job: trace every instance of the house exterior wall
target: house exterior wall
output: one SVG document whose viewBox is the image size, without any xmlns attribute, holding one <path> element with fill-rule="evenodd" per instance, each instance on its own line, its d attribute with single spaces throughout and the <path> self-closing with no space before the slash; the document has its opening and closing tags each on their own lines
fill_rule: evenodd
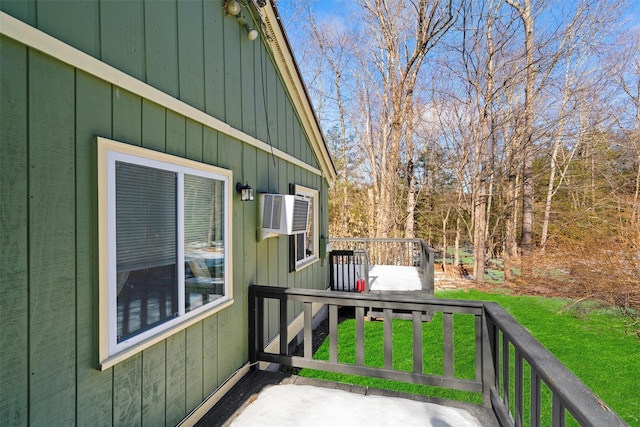
<svg viewBox="0 0 640 427">
<path fill-rule="evenodd" d="M 170 1 L 0 2 L 0 10 L 151 86 L 299 160 L 309 167 L 249 144 L 213 128 L 198 117 L 191 117 L 59 60 L 4 35 L 0 37 L 1 187 L 0 326 L 0 425 L 176 425 L 248 360 L 248 313 L 247 288 L 251 283 L 278 286 L 326 288 L 327 274 L 322 259 L 299 272 L 288 272 L 289 240 L 286 236 L 256 242 L 257 202 L 240 202 L 236 193 L 233 199 L 233 304 L 106 370 L 98 370 L 98 259 L 95 136 L 101 136 L 233 170 L 234 181 L 249 182 L 257 192 L 288 193 L 290 183 L 320 190 L 320 235 L 327 235 L 328 180 L 314 170 L 320 167 L 281 76 L 263 42 L 250 42 L 234 18 L 225 18 L 221 0 Z M 270 336 L 277 334 L 278 307 L 275 303 L 269 306 Z"/>
</svg>

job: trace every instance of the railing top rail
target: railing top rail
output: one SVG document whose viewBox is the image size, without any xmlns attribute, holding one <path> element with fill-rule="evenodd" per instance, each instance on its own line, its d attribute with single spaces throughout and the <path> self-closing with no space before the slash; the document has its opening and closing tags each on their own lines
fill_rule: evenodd
<svg viewBox="0 0 640 427">
<path fill-rule="evenodd" d="M 581 425 L 628 426 L 625 422 L 603 402 L 578 378 L 567 368 L 545 347 L 497 303 L 493 302 L 484 302 L 485 312 L 493 321 L 528 363 L 536 370 L 547 385 L 551 389 L 561 397 L 565 406 Z"/>
<path fill-rule="evenodd" d="M 310 302 L 329 303 L 334 304 L 360 306 L 376 306 L 392 308 L 403 308 L 395 305 L 427 306 L 438 311 L 444 311 L 459 312 L 465 309 L 480 313 L 483 308 L 484 302 L 443 299 L 420 296 L 413 293 L 401 292 L 387 292 L 383 294 L 375 293 L 358 293 L 297 288 L 286 288 L 256 285 L 251 285 L 249 290 L 265 298 L 287 298 L 295 300 L 304 300 Z"/>
<path fill-rule="evenodd" d="M 419 238 L 359 238 L 339 237 L 341 238 L 335 237 L 329 237 L 328 240 L 330 242 L 334 241 L 335 242 L 345 242 L 349 241 L 364 242 L 394 242 L 398 243 L 405 242 L 424 242 L 424 240 Z"/>
</svg>

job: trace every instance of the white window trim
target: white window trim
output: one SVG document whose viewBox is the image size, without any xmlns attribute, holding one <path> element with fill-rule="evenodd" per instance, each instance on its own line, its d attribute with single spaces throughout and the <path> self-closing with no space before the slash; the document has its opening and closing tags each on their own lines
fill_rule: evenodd
<svg viewBox="0 0 640 427">
<path fill-rule="evenodd" d="M 184 329 L 208 316 L 233 304 L 232 249 L 232 171 L 139 147 L 98 137 L 97 142 L 98 177 L 99 296 L 99 368 L 104 370 L 161 341 L 173 334 Z M 225 295 L 214 303 L 205 305 L 187 313 L 181 312 L 179 317 L 167 321 L 149 330 L 117 344 L 116 329 L 116 299 L 115 286 L 111 285 L 115 282 L 115 261 L 115 243 L 115 224 L 115 174 L 111 169 L 116 160 L 130 161 L 135 158 L 134 163 L 168 170 L 204 176 L 223 181 L 225 185 L 225 218 L 226 230 L 224 238 L 225 256 Z M 178 263 L 179 271 L 182 263 Z M 178 273 L 184 275 L 184 271 Z"/>
<path fill-rule="evenodd" d="M 318 254 L 319 243 L 319 191 L 317 190 L 299 185 L 295 185 L 295 195 L 299 195 L 311 198 L 312 200 L 312 218 L 313 254 L 299 261 L 297 259 L 295 265 L 296 271 L 300 270 L 310 265 L 319 260 L 319 252 Z M 293 256 L 295 256 L 295 250 Z"/>
</svg>

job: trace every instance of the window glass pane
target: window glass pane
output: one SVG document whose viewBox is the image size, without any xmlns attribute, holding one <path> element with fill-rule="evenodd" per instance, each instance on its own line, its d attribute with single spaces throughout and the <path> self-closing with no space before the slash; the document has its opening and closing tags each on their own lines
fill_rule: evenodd
<svg viewBox="0 0 640 427">
<path fill-rule="evenodd" d="M 148 329 L 174 316 L 177 312 L 176 260 L 177 254 L 176 207 L 176 173 L 123 162 L 116 162 L 116 248 L 117 270 L 117 338 L 119 342 Z"/>
<path fill-rule="evenodd" d="M 313 245 L 314 238 L 313 234 L 314 226 L 314 220 L 313 216 L 314 208 L 314 204 L 315 202 L 314 197 L 308 197 L 309 203 L 308 217 L 307 230 L 305 234 L 306 238 L 305 243 L 305 248 L 307 256 L 312 256 L 315 252 L 314 243 Z"/>
<path fill-rule="evenodd" d="M 314 231 L 314 209 L 315 197 L 305 193 L 299 192 L 297 195 L 306 199 L 309 203 L 307 226 L 306 231 L 303 233 L 297 234 L 295 241 L 296 261 L 299 262 L 311 257 L 315 255 L 313 229 Z"/>
<path fill-rule="evenodd" d="M 184 226 L 185 240 L 184 244 L 185 256 L 185 311 L 190 311 L 221 298 L 224 294 L 224 256 L 225 252 L 224 243 L 224 182 L 204 177 L 184 174 Z"/>
</svg>

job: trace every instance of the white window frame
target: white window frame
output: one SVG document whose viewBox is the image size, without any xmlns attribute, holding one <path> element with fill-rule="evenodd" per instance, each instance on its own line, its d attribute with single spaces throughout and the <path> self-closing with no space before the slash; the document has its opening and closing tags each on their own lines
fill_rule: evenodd
<svg viewBox="0 0 640 427">
<path fill-rule="evenodd" d="M 297 271 L 311 264 L 319 259 L 318 253 L 319 243 L 319 191 L 317 190 L 299 185 L 295 185 L 295 195 L 304 197 L 310 199 L 312 207 L 311 212 L 312 218 L 311 229 L 306 230 L 311 232 L 312 244 L 312 253 L 301 260 L 297 260 L 297 235 L 294 236 L 294 248 L 293 255 L 295 258 L 295 267 Z"/>
<path fill-rule="evenodd" d="M 101 369 L 106 369 L 204 318 L 233 304 L 232 255 L 232 171 L 139 147 L 98 137 L 97 141 L 98 161 L 99 279 L 99 364 Z M 118 343 L 117 338 L 116 246 L 115 229 L 116 220 L 115 199 L 115 163 L 120 161 L 175 172 L 180 184 L 185 173 L 218 180 L 224 182 L 224 296 L 189 312 L 185 312 L 184 285 L 184 262 L 177 262 L 178 274 L 178 316 Z M 179 184 L 177 207 L 178 216 L 177 233 L 178 239 L 177 260 L 184 259 L 184 244 L 183 240 L 184 225 L 182 221 L 184 198 Z"/>
</svg>

